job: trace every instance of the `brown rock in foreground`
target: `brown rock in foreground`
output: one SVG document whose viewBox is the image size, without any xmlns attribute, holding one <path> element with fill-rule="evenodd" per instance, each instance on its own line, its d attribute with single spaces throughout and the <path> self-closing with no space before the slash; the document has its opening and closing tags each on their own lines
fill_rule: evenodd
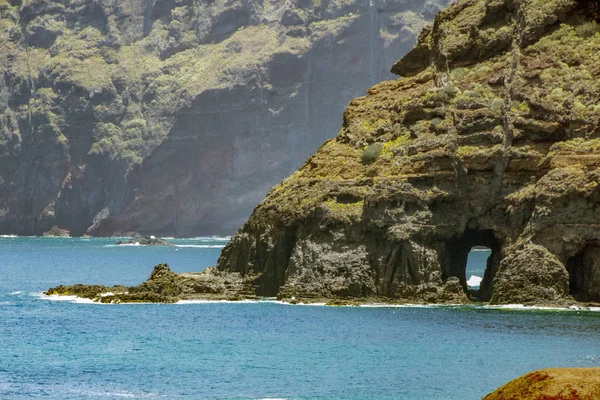
<svg viewBox="0 0 600 400">
<path fill-rule="evenodd" d="M 532 372 L 514 380 L 503 386 L 494 392 L 486 396 L 483 400 L 595 400 L 600 399 L 600 368 L 588 368 L 584 369 L 570 368 L 559 368 L 555 369 L 546 369 Z"/>
</svg>

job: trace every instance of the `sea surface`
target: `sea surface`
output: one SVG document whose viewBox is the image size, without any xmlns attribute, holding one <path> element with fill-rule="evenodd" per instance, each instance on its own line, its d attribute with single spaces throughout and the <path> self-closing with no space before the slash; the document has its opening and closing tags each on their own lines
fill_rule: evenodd
<svg viewBox="0 0 600 400">
<path fill-rule="evenodd" d="M 112 239 L 0 238 L 0 399 L 336 399 L 444 399 L 478 399 L 510 380 L 531 370 L 549 367 L 600 367 L 600 312 L 495 309 L 482 306 L 456 307 L 333 307 L 290 305 L 270 301 L 235 303 L 147 304 L 101 305 L 72 300 L 52 301 L 40 293 L 54 285 L 80 283 L 135 285 L 147 279 L 156 263 L 168 262 L 174 271 L 198 271 L 215 264 L 226 239 L 208 238 L 173 240 L 179 247 L 116 247 Z M 469 258 L 468 276 L 482 276 L 486 252 Z"/>
</svg>

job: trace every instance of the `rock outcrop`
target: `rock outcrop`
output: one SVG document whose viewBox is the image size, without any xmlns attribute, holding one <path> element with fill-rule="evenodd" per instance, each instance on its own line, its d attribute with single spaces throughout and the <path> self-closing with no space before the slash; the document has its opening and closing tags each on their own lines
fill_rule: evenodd
<svg viewBox="0 0 600 400">
<path fill-rule="evenodd" d="M 478 297 L 493 304 L 566 305 L 600 301 L 600 62 L 600 2 L 579 0 L 462 0 L 436 16 L 433 27 L 423 30 L 416 48 L 394 65 L 393 71 L 405 77 L 373 86 L 368 96 L 355 99 L 346 110 L 341 131 L 335 139 L 327 141 L 304 166 L 272 190 L 222 252 L 217 267 L 206 272 L 205 280 L 230 276 L 241 279 L 244 292 L 260 296 L 276 296 L 283 300 L 306 301 L 328 300 L 459 304 L 469 302 L 465 271 L 469 250 L 476 245 L 492 249 Z"/>
<path fill-rule="evenodd" d="M 85 285 L 79 284 L 71 286 L 62 285 L 48 290 L 45 294 L 49 296 L 75 296 L 89 299 L 102 303 L 175 303 L 181 300 L 203 299 L 208 300 L 227 300 L 236 301 L 246 299 L 257 299 L 254 288 L 250 281 L 242 278 L 240 274 L 223 273 L 211 267 L 203 273 L 191 273 L 179 274 L 172 272 L 167 264 L 159 264 L 154 269 L 149 279 L 145 282 L 137 286 L 128 287 L 119 285 L 111 287 L 100 285 Z"/>
<path fill-rule="evenodd" d="M 274 188 L 224 250 L 218 262 L 217 270 L 252 276 L 258 295 L 292 298 L 373 298 L 422 303 L 468 303 L 465 271 L 468 253 L 473 246 L 482 245 L 492 249 L 479 296 L 495 304 L 511 303 L 557 305 L 600 301 L 600 187 L 600 2 L 571 0 L 463 0 L 438 14 L 432 27 L 424 30 L 415 49 L 395 64 L 393 71 L 406 77 L 373 86 L 368 96 L 355 99 L 346 110 L 342 129 L 337 138 L 326 142 L 302 168 Z"/>
<path fill-rule="evenodd" d="M 174 246 L 174 244 L 166 240 L 152 236 L 141 236 L 137 235 L 132 237 L 129 239 L 117 242 L 116 245 L 128 245 L 149 246 Z"/>
<path fill-rule="evenodd" d="M 515 399 L 524 400 L 592 400 L 600 398 L 600 368 L 558 368 L 556 369 L 548 369 L 532 372 L 512 381 L 487 396 L 482 400 L 511 400 Z"/>
<path fill-rule="evenodd" d="M 0 63 L 4 69 L 0 87 L 0 233 L 39 235 L 56 225 L 67 229 L 75 236 L 136 232 L 169 236 L 233 233 L 272 186 L 298 168 L 324 140 L 336 134 L 343 109 L 350 99 L 386 77 L 389 64 L 414 46 L 419 30 L 450 0 L 256 0 L 226 0 L 204 1 L 180 0 L 0 0 Z"/>
<path fill-rule="evenodd" d="M 46 232 L 42 233 L 44 237 L 70 237 L 70 233 L 67 229 L 62 229 L 54 225 L 51 229 Z"/>
</svg>

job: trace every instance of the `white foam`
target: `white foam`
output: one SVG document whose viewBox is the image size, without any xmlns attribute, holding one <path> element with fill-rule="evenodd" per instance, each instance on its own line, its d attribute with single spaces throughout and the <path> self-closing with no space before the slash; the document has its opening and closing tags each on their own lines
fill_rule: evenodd
<svg viewBox="0 0 600 400">
<path fill-rule="evenodd" d="M 201 237 L 196 237 L 188 239 L 188 240 L 207 241 L 230 241 L 232 237 L 230 236 L 221 237 L 217 236 L 199 236 Z"/>
<path fill-rule="evenodd" d="M 472 275 L 467 282 L 467 285 L 471 287 L 478 287 L 480 286 L 483 279 L 483 278 L 473 275 Z"/>
<path fill-rule="evenodd" d="M 184 245 L 175 245 L 175 247 L 182 248 L 223 248 L 226 246 L 224 245 L 191 245 L 188 244 Z"/>
<path fill-rule="evenodd" d="M 19 236 L 17 235 L 0 235 L 0 238 L 16 238 Z"/>
<path fill-rule="evenodd" d="M 154 393 L 135 393 L 124 390 L 119 390 L 103 391 L 86 389 L 80 390 L 70 390 L 73 392 L 90 396 L 104 398 L 112 398 L 116 397 L 125 398 L 150 398 L 158 396 Z"/>
<path fill-rule="evenodd" d="M 46 295 L 42 293 L 38 295 L 41 300 L 60 301 L 66 301 L 74 303 L 83 304 L 97 304 L 93 300 L 72 295 Z"/>
<path fill-rule="evenodd" d="M 11 292 L 10 295 L 19 295 L 23 293 L 22 291 L 13 291 L 15 292 Z"/>
<path fill-rule="evenodd" d="M 272 303 L 276 303 L 281 304 L 283 303 L 275 300 L 241 300 L 237 301 L 233 300 L 209 300 L 199 299 L 197 300 L 179 300 L 176 304 L 249 304 Z"/>
</svg>

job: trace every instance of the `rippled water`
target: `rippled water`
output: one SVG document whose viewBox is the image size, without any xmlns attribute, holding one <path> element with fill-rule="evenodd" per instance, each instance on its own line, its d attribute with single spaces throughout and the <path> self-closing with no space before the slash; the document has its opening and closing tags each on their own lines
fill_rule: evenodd
<svg viewBox="0 0 600 400">
<path fill-rule="evenodd" d="M 181 248 L 113 247 L 110 239 L 70 239 L 0 238 L 0 399 L 107 399 L 133 398 L 190 399 L 478 399 L 510 379 L 536 368 L 567 366 L 600 366 L 600 313 L 572 311 L 515 311 L 471 307 L 387 308 L 292 306 L 272 302 L 233 303 L 101 305 L 47 300 L 39 292 L 61 283 L 137 284 L 148 277 L 155 263 L 168 262 L 175 271 L 199 270 L 214 264 L 225 241 L 206 239 L 175 241 Z"/>
</svg>

